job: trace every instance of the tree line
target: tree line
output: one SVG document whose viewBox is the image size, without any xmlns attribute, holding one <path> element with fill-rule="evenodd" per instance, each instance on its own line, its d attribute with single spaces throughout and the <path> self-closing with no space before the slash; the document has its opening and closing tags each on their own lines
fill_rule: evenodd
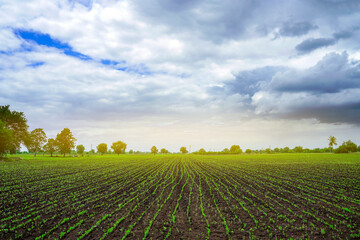
<svg viewBox="0 0 360 240">
<path fill-rule="evenodd" d="M 41 151 L 49 153 L 52 157 L 55 152 L 65 155 L 71 153 L 75 147 L 76 140 L 69 128 L 65 128 L 53 138 L 47 138 L 46 134 L 42 128 L 37 128 L 31 131 L 28 130 L 27 120 L 23 112 L 11 111 L 9 105 L 0 106 L 0 158 L 4 157 L 8 153 L 13 154 L 20 150 L 22 143 L 30 152 L 34 153 L 34 159 L 37 153 Z M 304 153 L 321 153 L 332 152 L 339 153 L 360 152 L 360 145 L 358 146 L 350 140 L 343 142 L 338 148 L 334 149 L 337 144 L 337 139 L 333 136 L 329 136 L 329 147 L 310 149 L 297 146 L 291 150 L 289 147 L 271 149 L 271 148 L 256 150 L 246 149 L 245 153 Z M 121 154 L 125 153 L 127 145 L 123 140 L 112 143 L 109 150 L 106 143 L 100 143 L 97 147 L 97 152 L 101 154 L 110 153 Z M 226 148 L 221 151 L 207 151 L 202 148 L 192 153 L 197 154 L 240 154 L 244 152 L 239 145 L 233 145 L 229 148 Z M 76 145 L 76 153 L 83 155 L 86 148 L 82 145 Z M 159 151 L 156 146 L 152 146 L 150 150 L 151 154 L 157 154 Z M 188 153 L 187 147 L 182 146 L 179 151 L 184 154 Z M 163 154 L 169 153 L 168 149 L 162 148 L 159 152 Z M 129 154 L 141 153 L 138 151 L 129 150 Z M 95 149 L 91 149 L 88 153 L 95 153 Z"/>
<path fill-rule="evenodd" d="M 343 142 L 339 147 L 334 149 L 334 146 L 338 145 L 337 140 L 334 136 L 330 136 L 328 140 L 329 140 L 329 147 L 321 148 L 313 148 L 315 149 L 304 148 L 301 146 L 297 146 L 292 149 L 288 147 L 280 148 L 275 148 L 273 149 L 269 148 L 258 150 L 257 148 L 256 150 L 246 149 L 245 153 L 249 154 L 251 153 L 260 154 L 265 153 L 269 154 L 274 153 L 332 153 L 330 152 L 339 153 L 343 153 L 360 152 L 360 145 L 358 146 L 350 140 Z M 221 151 L 205 151 L 203 148 L 193 153 L 198 154 L 239 154 L 243 153 L 242 149 L 237 145 L 233 145 L 230 149 L 226 148 Z"/>
<path fill-rule="evenodd" d="M 13 154 L 19 151 L 22 143 L 27 148 L 29 152 L 34 153 L 34 159 L 37 153 L 41 151 L 48 152 L 52 157 L 55 152 L 65 155 L 66 154 L 70 154 L 75 147 L 76 140 L 69 128 L 64 128 L 61 132 L 56 135 L 56 138 L 47 138 L 46 134 L 42 128 L 37 128 L 31 131 L 28 130 L 27 120 L 23 112 L 11 111 L 9 105 L 0 106 L 0 157 L 3 158 L 7 153 Z M 124 153 L 127 145 L 121 141 L 117 141 L 112 144 L 111 147 L 116 154 Z M 98 152 L 104 154 L 107 149 L 107 145 L 104 143 L 100 143 L 97 147 Z M 85 150 L 84 145 L 76 145 L 76 152 L 79 154 L 83 154 Z"/>
</svg>

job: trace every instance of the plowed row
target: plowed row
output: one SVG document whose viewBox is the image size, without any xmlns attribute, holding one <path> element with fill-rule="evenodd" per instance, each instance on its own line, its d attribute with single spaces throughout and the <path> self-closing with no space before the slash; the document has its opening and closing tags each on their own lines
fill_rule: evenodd
<svg viewBox="0 0 360 240">
<path fill-rule="evenodd" d="M 0 162 L 0 239 L 182 239 L 234 239 L 317 238 L 322 239 L 360 238 L 360 155 L 308 154 L 280 154 L 276 155 L 207 156 L 187 155 L 114 155 L 71 158 L 60 158 L 40 157 L 34 161 L 29 159 L 16 162 Z"/>
</svg>

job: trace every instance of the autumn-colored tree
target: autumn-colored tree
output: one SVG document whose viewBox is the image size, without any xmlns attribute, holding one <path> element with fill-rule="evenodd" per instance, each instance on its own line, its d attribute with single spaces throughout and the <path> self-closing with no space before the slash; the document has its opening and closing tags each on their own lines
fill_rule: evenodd
<svg viewBox="0 0 360 240">
<path fill-rule="evenodd" d="M 100 152 L 103 156 L 107 151 L 107 144 L 105 143 L 100 143 L 97 147 L 97 151 Z"/>
<path fill-rule="evenodd" d="M 62 133 L 57 134 L 57 136 L 55 140 L 56 142 L 56 146 L 59 152 L 65 156 L 66 152 L 70 154 L 72 149 L 76 146 L 75 145 L 76 140 L 70 130 L 71 129 L 65 128 L 60 132 Z"/>
<path fill-rule="evenodd" d="M 153 154 L 157 154 L 158 152 L 158 148 L 157 150 L 156 146 L 152 146 L 154 147 L 151 147 L 151 153 Z"/>
<path fill-rule="evenodd" d="M 55 139 L 51 138 L 49 138 L 47 142 L 43 147 L 44 151 L 50 153 L 52 158 L 53 154 L 56 150 L 56 143 Z"/>
<path fill-rule="evenodd" d="M 44 144 L 46 143 L 47 139 L 46 133 L 40 128 L 36 128 L 38 129 L 35 129 L 28 134 L 24 142 L 25 144 L 25 145 L 29 151 L 34 153 L 33 160 L 36 156 L 36 153 L 40 150 L 41 150 Z"/>
<path fill-rule="evenodd" d="M 115 153 L 119 155 L 119 154 L 124 153 L 127 146 L 127 144 L 121 141 L 119 141 L 112 143 L 112 144 L 111 148 L 113 149 Z"/>
<path fill-rule="evenodd" d="M 77 145 L 76 147 L 77 153 L 83 155 L 85 148 L 83 145 Z"/>
</svg>

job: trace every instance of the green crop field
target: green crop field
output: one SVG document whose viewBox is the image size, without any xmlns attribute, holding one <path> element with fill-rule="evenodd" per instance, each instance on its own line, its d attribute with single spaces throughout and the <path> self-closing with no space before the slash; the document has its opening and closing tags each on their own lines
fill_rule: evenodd
<svg viewBox="0 0 360 240">
<path fill-rule="evenodd" d="M 38 156 L 35 160 L 29 155 L 18 161 L 0 163 L 0 239 L 241 239 L 246 238 L 263 239 L 288 238 L 331 239 L 360 238 L 360 154 L 271 154 L 253 155 L 203 156 L 187 154 L 181 155 L 127 155 L 114 155 L 75 157 L 58 157 Z"/>
</svg>

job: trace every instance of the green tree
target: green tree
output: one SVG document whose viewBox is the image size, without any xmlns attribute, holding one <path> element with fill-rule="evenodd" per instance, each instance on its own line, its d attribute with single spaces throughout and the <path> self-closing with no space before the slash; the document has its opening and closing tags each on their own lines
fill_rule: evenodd
<svg viewBox="0 0 360 240">
<path fill-rule="evenodd" d="M 356 152 L 357 150 L 357 145 L 350 140 L 349 140 L 345 142 L 343 142 L 343 144 L 336 149 L 335 148 L 335 153 L 343 153 Z"/>
<path fill-rule="evenodd" d="M 228 148 L 224 148 L 226 149 L 223 149 L 221 153 L 226 154 L 230 153 L 230 150 Z"/>
<path fill-rule="evenodd" d="M 200 154 L 206 154 L 206 150 L 202 148 L 197 152 Z"/>
<path fill-rule="evenodd" d="M 230 149 L 230 153 L 234 154 L 238 154 L 242 153 L 242 151 L 239 145 L 232 145 Z"/>
<path fill-rule="evenodd" d="M 77 153 L 82 155 L 82 157 L 85 150 L 85 147 L 82 145 L 77 145 L 76 147 Z"/>
<path fill-rule="evenodd" d="M 250 149 L 246 149 L 245 153 L 250 154 L 252 151 Z"/>
<path fill-rule="evenodd" d="M 151 153 L 153 154 L 157 154 L 158 152 L 158 148 L 157 150 L 156 146 L 152 146 L 151 149 Z"/>
<path fill-rule="evenodd" d="M 117 142 L 112 143 L 111 149 L 113 149 L 115 153 L 119 155 L 119 154 L 124 153 L 125 153 L 125 150 L 127 146 L 127 144 L 121 141 L 117 141 Z"/>
<path fill-rule="evenodd" d="M 299 146 L 297 146 L 292 150 L 297 153 L 302 153 L 303 151 L 303 147 Z"/>
<path fill-rule="evenodd" d="M 27 128 L 28 130 L 27 120 L 23 112 L 20 112 L 12 111 L 11 112 L 9 104 L 4 106 L 0 106 L 0 120 L 4 123 L 5 123 L 7 129 L 12 130 L 12 136 L 10 144 L 6 144 L 7 147 L 10 152 L 10 153 L 14 153 L 15 151 L 20 149 L 20 144 L 25 142 L 24 141 L 27 135 Z"/>
<path fill-rule="evenodd" d="M 132 150 L 133 149 L 129 150 L 129 154 L 133 154 L 135 152 Z"/>
<path fill-rule="evenodd" d="M 278 148 L 274 148 L 274 152 L 279 153 L 280 151 L 280 149 Z"/>
<path fill-rule="evenodd" d="M 97 151 L 100 152 L 103 156 L 107 151 L 107 144 L 103 143 L 100 143 L 97 147 Z"/>
<path fill-rule="evenodd" d="M 43 147 L 43 148 L 45 152 L 49 152 L 51 155 L 52 158 L 53 156 L 53 154 L 56 150 L 56 142 L 53 138 L 49 138 L 47 142 Z"/>
<path fill-rule="evenodd" d="M 76 146 L 75 145 L 76 140 L 70 130 L 71 129 L 65 128 L 60 132 L 62 133 L 57 134 L 57 136 L 55 140 L 58 151 L 65 156 L 66 152 L 70 154 L 72 149 Z"/>
<path fill-rule="evenodd" d="M 266 148 L 265 151 L 266 153 L 271 154 L 272 152 L 273 151 L 269 148 Z"/>
<path fill-rule="evenodd" d="M 331 136 L 328 138 L 329 142 L 329 146 L 333 151 L 333 146 L 336 145 L 337 145 L 336 139 L 337 140 L 334 136 Z"/>
<path fill-rule="evenodd" d="M 290 148 L 288 147 L 284 147 L 283 151 L 286 153 L 289 153 L 290 152 Z"/>
<path fill-rule="evenodd" d="M 12 130 L 7 128 L 5 123 L 0 120 L 0 158 L 4 158 L 3 157 L 10 149 L 12 145 L 12 135 L 13 131 Z"/>
<path fill-rule="evenodd" d="M 185 148 L 184 146 L 180 148 L 180 152 L 184 153 L 182 154 L 188 153 L 187 148 L 186 150 L 186 146 Z"/>
<path fill-rule="evenodd" d="M 36 128 L 38 129 L 35 129 L 28 134 L 24 142 L 25 144 L 25 145 L 29 151 L 34 153 L 33 160 L 36 156 L 36 153 L 41 149 L 46 142 L 47 141 L 47 137 L 45 132 L 40 128 Z"/>
<path fill-rule="evenodd" d="M 159 151 L 163 154 L 169 153 L 169 151 L 164 148 L 163 148 Z"/>
</svg>

